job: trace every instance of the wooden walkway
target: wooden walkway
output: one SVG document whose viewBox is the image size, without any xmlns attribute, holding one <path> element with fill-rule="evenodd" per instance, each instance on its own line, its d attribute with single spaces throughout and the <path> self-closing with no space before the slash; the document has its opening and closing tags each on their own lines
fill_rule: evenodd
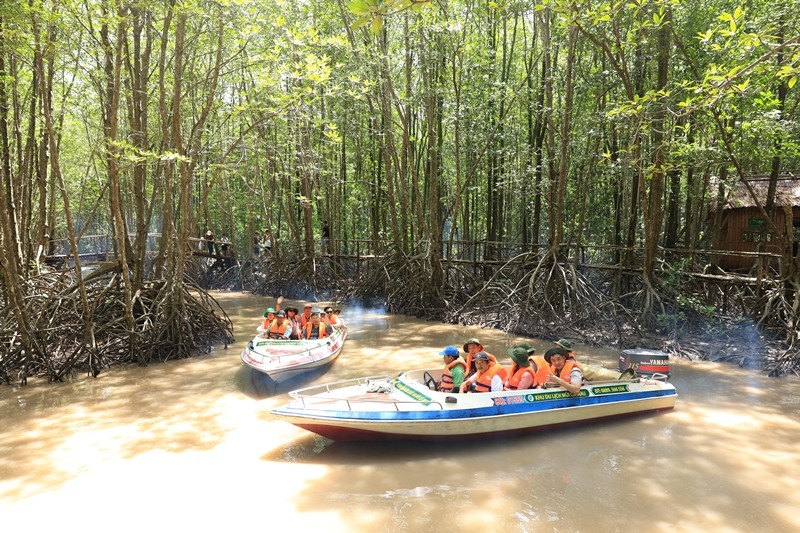
<svg viewBox="0 0 800 533">
<path fill-rule="evenodd" d="M 441 243 L 442 253 L 441 261 L 445 268 L 451 267 L 495 269 L 505 266 L 513 268 L 533 268 L 537 261 L 548 250 L 545 245 L 537 244 L 489 242 L 485 241 L 446 241 Z M 684 272 L 686 276 L 718 282 L 740 284 L 757 284 L 771 278 L 771 270 L 780 271 L 779 264 L 781 256 L 771 253 L 736 252 L 716 250 L 660 249 L 659 256 L 667 262 L 686 261 L 699 266 L 713 264 L 715 258 L 727 256 L 745 256 L 752 260 L 757 272 L 743 273 L 733 276 L 726 274 L 721 276 L 697 272 Z M 644 253 L 640 248 L 633 249 L 619 248 L 609 245 L 583 245 L 579 247 L 564 245 L 559 261 L 564 265 L 571 264 L 581 270 L 590 270 L 629 275 L 641 274 L 642 268 L 638 261 Z M 318 260 L 354 262 L 357 270 L 373 261 L 386 257 L 385 251 L 391 247 L 389 242 L 375 242 L 364 239 L 351 240 L 330 240 L 331 254 L 316 254 Z M 208 272 L 214 269 L 228 270 L 238 264 L 235 246 L 229 242 L 225 255 L 220 253 L 220 243 L 216 242 L 214 254 L 207 250 L 205 241 L 198 238 L 190 238 L 190 255 L 207 261 L 204 267 Z M 82 265 L 90 266 L 115 260 L 111 250 L 78 254 Z M 72 254 L 54 254 L 44 258 L 45 263 L 54 268 L 63 268 L 75 266 Z M 93 235 L 82 238 L 81 243 L 89 240 L 91 248 L 114 248 L 109 235 Z M 148 238 L 148 248 L 152 250 L 157 247 L 161 234 L 150 234 Z M 424 255 L 430 251 L 431 243 L 419 242 L 415 253 Z M 300 259 L 287 257 L 288 250 L 274 249 L 275 259 L 289 260 Z M 626 256 L 633 259 L 630 265 L 623 265 L 619 259 Z M 249 252 L 239 259 L 245 262 L 251 259 Z M 154 256 L 154 250 L 147 253 Z"/>
</svg>

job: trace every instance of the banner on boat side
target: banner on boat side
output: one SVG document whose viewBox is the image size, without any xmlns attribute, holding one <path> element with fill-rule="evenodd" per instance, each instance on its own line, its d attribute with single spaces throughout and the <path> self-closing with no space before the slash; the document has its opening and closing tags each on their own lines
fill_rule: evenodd
<svg viewBox="0 0 800 533">
<path fill-rule="evenodd" d="M 410 397 L 415 400 L 423 402 L 431 402 L 432 399 L 407 385 L 401 381 L 397 381 L 393 383 L 395 389 L 402 392 Z"/>
<path fill-rule="evenodd" d="M 620 384 L 616 385 L 604 386 L 593 387 L 592 392 L 596 395 L 610 394 L 614 393 L 629 392 L 629 386 L 626 384 Z"/>
<path fill-rule="evenodd" d="M 523 396 L 518 396 L 500 397 L 494 398 L 494 405 L 510 405 L 524 403 L 529 403 L 541 401 L 557 400 L 561 399 L 585 397 L 589 396 L 589 390 L 581 389 L 580 394 L 574 395 L 564 390 L 544 393 L 530 394 Z"/>
</svg>

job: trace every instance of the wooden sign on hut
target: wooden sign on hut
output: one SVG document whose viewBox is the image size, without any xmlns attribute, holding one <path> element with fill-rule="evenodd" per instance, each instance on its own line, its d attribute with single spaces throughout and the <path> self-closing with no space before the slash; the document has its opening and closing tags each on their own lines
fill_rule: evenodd
<svg viewBox="0 0 800 533">
<path fill-rule="evenodd" d="M 793 255 L 797 255 L 798 241 L 800 237 L 800 176 L 787 174 L 780 176 L 776 184 L 774 207 L 770 214 L 774 226 L 769 224 L 747 187 L 741 182 L 728 192 L 726 200 L 722 205 L 722 214 L 716 241 L 719 249 L 735 252 L 761 252 L 783 254 L 783 237 L 788 234 L 793 246 Z M 727 270 L 750 270 L 754 265 L 758 257 L 744 254 L 733 254 L 720 257 L 719 266 Z M 769 183 L 769 176 L 757 176 L 746 179 L 761 206 L 766 206 Z"/>
</svg>

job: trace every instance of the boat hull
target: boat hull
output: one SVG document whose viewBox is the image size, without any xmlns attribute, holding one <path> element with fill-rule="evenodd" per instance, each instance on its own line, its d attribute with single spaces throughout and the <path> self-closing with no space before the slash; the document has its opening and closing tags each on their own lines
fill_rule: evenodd
<svg viewBox="0 0 800 533">
<path fill-rule="evenodd" d="M 558 427 L 668 410 L 674 407 L 677 393 L 671 385 L 655 380 L 643 380 L 596 382 L 583 387 L 580 396 L 573 396 L 563 389 L 516 391 L 476 394 L 453 394 L 430 391 L 407 374 L 385 382 L 392 384 L 391 392 L 367 392 L 376 388 L 374 377 L 365 384 L 308 395 L 301 391 L 292 392 L 296 399 L 283 407 L 273 410 L 274 415 L 297 426 L 334 440 L 380 440 L 384 439 L 427 440 L 458 438 L 478 438 L 531 432 Z"/>
<path fill-rule="evenodd" d="M 331 365 L 341 352 L 347 333 L 346 328 L 336 328 L 332 335 L 323 339 L 313 340 L 286 340 L 266 339 L 258 335 L 242 350 L 241 359 L 246 365 L 266 375 L 278 384 L 288 381 L 308 372 L 320 369 Z"/>
</svg>

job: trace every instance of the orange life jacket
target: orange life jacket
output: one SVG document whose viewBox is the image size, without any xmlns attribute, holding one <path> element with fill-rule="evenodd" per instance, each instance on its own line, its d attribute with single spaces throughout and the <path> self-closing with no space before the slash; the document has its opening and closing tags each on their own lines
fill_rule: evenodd
<svg viewBox="0 0 800 533">
<path fill-rule="evenodd" d="M 279 338 L 284 336 L 287 329 L 290 329 L 291 325 L 290 321 L 285 319 L 282 324 L 278 325 L 277 320 L 278 319 L 274 319 L 270 325 L 268 330 L 268 334 L 269 338 Z"/>
<path fill-rule="evenodd" d="M 499 376 L 504 383 L 506 379 L 506 370 L 499 364 L 490 362 L 490 365 L 486 371 L 479 375 L 475 383 L 475 392 L 491 392 L 492 385 L 491 384 L 492 380 L 495 375 Z"/>
<path fill-rule="evenodd" d="M 334 326 L 338 324 L 338 316 L 334 313 L 327 314 L 331 327 L 332 326 Z"/>
<path fill-rule="evenodd" d="M 536 388 L 547 382 L 551 370 L 550 366 L 544 358 L 544 357 L 537 355 L 527 357 L 537 369 L 532 369 L 534 373 L 534 380 L 532 388 Z"/>
<path fill-rule="evenodd" d="M 571 360 L 567 360 L 564 365 L 560 373 L 558 373 L 558 377 L 567 382 L 571 382 L 571 373 L 574 367 L 580 369 L 580 366 L 575 361 Z M 555 368 L 551 366 L 551 373 L 556 374 L 557 372 Z"/>
<path fill-rule="evenodd" d="M 520 382 L 521 382 L 523 375 L 527 373 L 531 375 L 532 379 L 532 385 L 528 388 L 532 388 L 535 386 L 536 374 L 530 366 L 526 367 L 519 367 L 515 362 L 511 368 L 511 376 L 505 383 L 507 390 L 518 390 Z"/>
<path fill-rule="evenodd" d="M 303 314 L 301 314 L 299 318 L 300 320 L 300 325 L 301 329 L 304 329 L 309 322 L 310 324 L 311 315 L 307 316 L 304 312 Z"/>
<path fill-rule="evenodd" d="M 318 329 L 318 339 L 324 338 L 328 336 L 327 329 L 325 324 L 320 321 L 317 327 Z M 307 339 L 311 339 L 312 337 L 311 335 L 314 328 L 313 322 L 309 322 L 305 327 L 304 338 Z"/>
<path fill-rule="evenodd" d="M 455 385 L 453 380 L 452 371 L 455 366 L 460 365 L 464 367 L 465 373 L 467 368 L 465 362 L 460 359 L 457 359 L 446 365 L 439 383 L 437 390 L 443 392 L 451 392 L 455 391 Z"/>
<path fill-rule="evenodd" d="M 473 359 L 473 354 L 467 353 L 467 355 L 465 356 L 467 368 L 467 373 L 474 372 Z M 490 363 L 497 363 L 497 358 L 492 354 L 486 352 L 489 358 Z"/>
</svg>

